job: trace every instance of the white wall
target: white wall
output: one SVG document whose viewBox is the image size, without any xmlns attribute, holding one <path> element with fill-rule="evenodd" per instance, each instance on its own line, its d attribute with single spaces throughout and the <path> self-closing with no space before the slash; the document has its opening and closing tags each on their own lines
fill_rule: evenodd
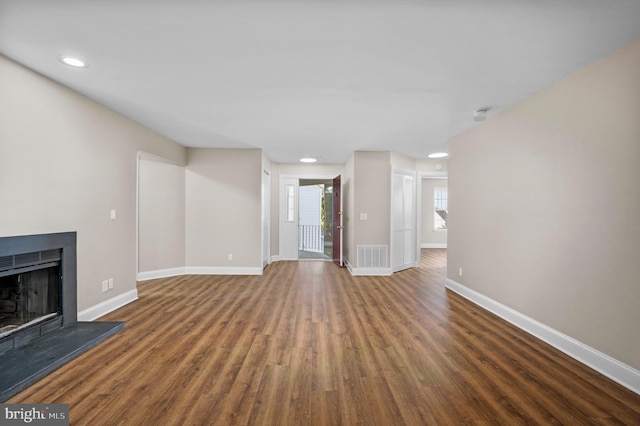
<svg viewBox="0 0 640 426">
<path fill-rule="evenodd" d="M 136 181 L 138 149 L 153 153 L 183 164 L 186 152 L 183 147 L 44 77 L 0 56 L 0 236 L 8 236 L 71 231 L 77 231 L 78 268 L 78 309 L 82 311 L 114 297 L 136 291 Z M 114 289 L 104 294 L 101 290 L 101 282 L 114 277 Z M 117 220 L 110 220 L 111 209 L 116 210 Z"/>
<path fill-rule="evenodd" d="M 321 187 L 317 185 L 311 185 L 307 186 L 299 186 L 299 225 L 304 225 L 321 226 L 322 197 L 323 191 Z"/>
</svg>

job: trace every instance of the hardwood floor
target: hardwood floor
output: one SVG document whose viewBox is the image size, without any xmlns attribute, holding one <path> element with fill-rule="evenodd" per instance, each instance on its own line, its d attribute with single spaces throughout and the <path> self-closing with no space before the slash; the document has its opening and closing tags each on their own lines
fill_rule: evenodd
<svg viewBox="0 0 640 426">
<path fill-rule="evenodd" d="M 556 424 L 640 424 L 640 397 L 444 288 L 446 261 L 444 249 L 422 250 L 422 267 L 385 277 L 356 277 L 328 262 L 276 262 L 268 267 L 263 276 L 189 276 L 139 282 L 139 300 L 110 314 L 102 319 L 126 321 L 126 329 L 14 397 L 9 402 L 69 403 L 72 425 L 205 425 L 210 424 L 297 425 L 341 425 Z"/>
</svg>

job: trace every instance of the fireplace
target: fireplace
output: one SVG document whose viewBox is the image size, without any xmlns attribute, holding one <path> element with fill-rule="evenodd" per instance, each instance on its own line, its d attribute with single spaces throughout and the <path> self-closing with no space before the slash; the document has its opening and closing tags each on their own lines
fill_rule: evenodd
<svg viewBox="0 0 640 426">
<path fill-rule="evenodd" d="M 61 306 L 62 278 L 60 265 L 61 255 L 61 249 L 43 251 L 17 255 L 0 257 L 0 339 L 7 341 L 7 336 L 35 326 L 41 327 L 38 333 L 30 333 L 34 336 L 62 326 L 61 318 L 62 312 Z M 5 352 L 15 345 L 4 345 L 0 344 L 0 352 Z M 27 342 L 23 336 L 22 342 Z"/>
<path fill-rule="evenodd" d="M 61 233 L 6 237 L 0 238 L 0 402 L 8 398 L 122 329 L 125 323 L 117 322 L 77 322 L 76 232 Z"/>
<path fill-rule="evenodd" d="M 57 233 L 0 238 L 0 356 L 66 325 L 71 325 L 77 321 L 76 300 L 76 233 Z"/>
</svg>

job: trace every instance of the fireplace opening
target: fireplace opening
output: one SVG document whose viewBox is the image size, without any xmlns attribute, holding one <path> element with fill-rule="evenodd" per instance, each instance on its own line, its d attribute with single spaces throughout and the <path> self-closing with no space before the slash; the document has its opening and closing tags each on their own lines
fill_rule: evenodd
<svg viewBox="0 0 640 426">
<path fill-rule="evenodd" d="M 56 261 L 18 269 L 18 273 L 14 270 L 0 272 L 0 338 L 22 329 L 50 319 L 61 314 L 61 270 L 59 261 Z"/>
</svg>

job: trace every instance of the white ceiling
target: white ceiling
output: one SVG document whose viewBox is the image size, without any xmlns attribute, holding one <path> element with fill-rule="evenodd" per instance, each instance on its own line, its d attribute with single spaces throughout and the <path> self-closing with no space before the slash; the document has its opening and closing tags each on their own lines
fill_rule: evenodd
<svg viewBox="0 0 640 426">
<path fill-rule="evenodd" d="M 473 110 L 490 106 L 489 117 L 632 41 L 640 38 L 640 0 L 273 0 L 269 1 L 143 0 L 0 0 L 0 53 L 186 146 L 262 148 L 274 162 L 296 162 L 302 156 L 318 156 L 321 163 L 343 163 L 353 150 L 390 150 L 421 159 L 428 153 L 447 149 L 447 140 L 474 125 Z M 89 68 L 80 71 L 60 64 L 58 55 L 77 55 L 89 61 Z"/>
</svg>

